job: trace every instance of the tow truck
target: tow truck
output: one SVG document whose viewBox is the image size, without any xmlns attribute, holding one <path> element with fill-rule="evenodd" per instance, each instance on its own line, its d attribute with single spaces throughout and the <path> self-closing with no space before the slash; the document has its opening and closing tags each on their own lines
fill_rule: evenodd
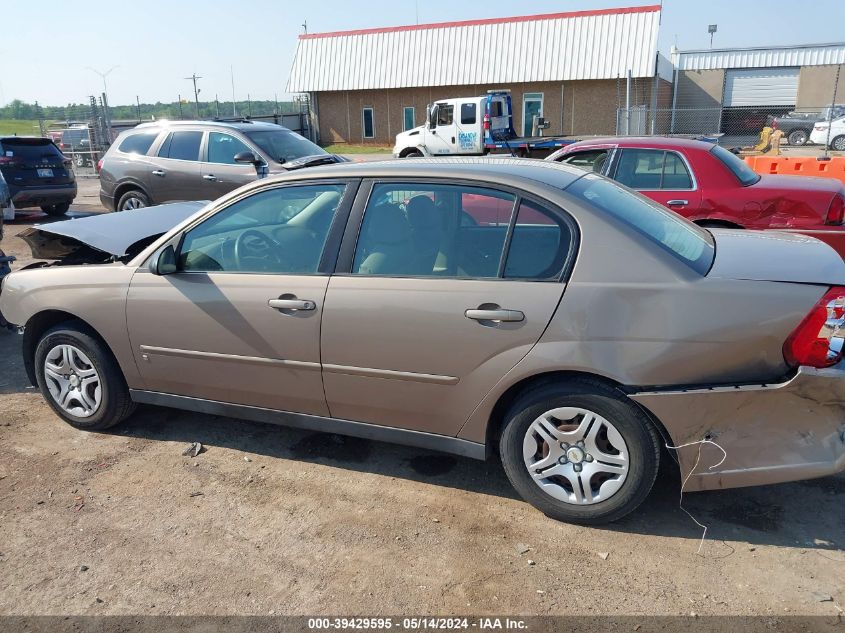
<svg viewBox="0 0 845 633">
<path fill-rule="evenodd" d="M 542 136 L 542 130 L 548 128 L 548 121 L 536 115 L 532 122 L 532 130 L 537 132 L 537 136 L 519 137 L 514 128 L 512 101 L 510 90 L 491 90 L 485 95 L 474 97 L 441 99 L 427 107 L 425 124 L 398 134 L 393 152 L 395 158 L 445 156 L 477 156 L 495 153 L 507 153 L 515 156 L 543 158 L 554 151 L 577 140 L 559 136 Z"/>
</svg>

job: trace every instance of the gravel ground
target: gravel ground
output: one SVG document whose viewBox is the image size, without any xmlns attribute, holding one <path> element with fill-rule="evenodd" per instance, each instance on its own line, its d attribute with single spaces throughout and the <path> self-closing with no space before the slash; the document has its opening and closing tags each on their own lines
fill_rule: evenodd
<svg viewBox="0 0 845 633">
<path fill-rule="evenodd" d="M 679 507 L 678 473 L 666 467 L 642 509 L 618 524 L 593 530 L 554 522 L 515 497 L 498 463 L 482 463 L 408 448 L 145 406 L 110 433 L 80 433 L 58 420 L 26 380 L 20 358 L 20 336 L 0 331 L 0 614 L 427 614 L 679 614 L 820 615 L 835 623 L 845 607 L 845 475 L 779 486 L 688 495 L 683 505 L 709 528 L 699 556 L 701 531 Z M 2 249 L 29 261 L 16 232 L 46 218 L 33 212 L 8 225 Z M 84 184 L 73 214 L 97 212 L 96 181 Z M 182 456 L 183 449 L 196 440 L 208 449 L 196 458 Z"/>
</svg>

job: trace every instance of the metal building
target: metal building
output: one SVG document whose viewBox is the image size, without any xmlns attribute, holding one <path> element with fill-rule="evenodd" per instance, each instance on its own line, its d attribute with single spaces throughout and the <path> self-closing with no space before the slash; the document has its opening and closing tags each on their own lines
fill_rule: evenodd
<svg viewBox="0 0 845 633">
<path fill-rule="evenodd" d="M 625 79 L 629 71 L 637 88 L 633 93 L 647 105 L 669 105 L 671 72 L 663 72 L 669 63 L 658 64 L 657 45 L 660 5 L 489 19 L 301 35 L 286 91 L 309 94 L 313 118 L 321 143 L 364 142 L 391 143 L 398 132 L 423 124 L 427 105 L 440 98 L 475 96 L 492 89 L 511 89 L 515 111 L 515 126 L 520 133 L 528 133 L 533 115 L 541 115 L 550 122 L 549 134 L 595 134 L 616 132 L 618 107 L 626 99 Z"/>
</svg>

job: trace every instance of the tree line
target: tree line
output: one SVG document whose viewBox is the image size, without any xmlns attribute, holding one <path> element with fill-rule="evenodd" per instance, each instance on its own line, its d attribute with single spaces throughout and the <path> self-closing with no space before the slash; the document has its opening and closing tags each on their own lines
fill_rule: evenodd
<svg viewBox="0 0 845 633">
<path fill-rule="evenodd" d="M 35 120 L 39 119 L 59 121 L 88 120 L 90 113 L 90 103 L 70 103 L 65 106 L 44 106 L 15 99 L 4 106 L 0 107 L 0 119 Z M 181 104 L 177 101 L 166 103 L 160 102 L 113 106 L 108 107 L 112 120 L 136 120 L 192 118 L 196 118 L 196 107 L 194 102 L 183 100 Z M 273 100 L 255 100 L 253 101 L 235 101 L 235 111 L 238 116 L 251 116 L 299 113 L 299 104 L 292 102 L 277 102 Z M 233 113 L 232 101 L 199 102 L 199 117 L 205 119 L 216 117 L 231 117 Z"/>
</svg>

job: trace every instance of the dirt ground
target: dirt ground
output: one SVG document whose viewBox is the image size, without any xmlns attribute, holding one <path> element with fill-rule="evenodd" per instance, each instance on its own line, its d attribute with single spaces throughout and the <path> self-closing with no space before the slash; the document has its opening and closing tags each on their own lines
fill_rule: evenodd
<svg viewBox="0 0 845 633">
<path fill-rule="evenodd" d="M 667 467 L 641 510 L 619 523 L 596 530 L 553 522 L 516 497 L 499 466 L 409 448 L 146 406 L 109 433 L 80 433 L 59 420 L 27 381 L 21 364 L 19 335 L 0 333 L 0 614 L 367 614 L 600 614 L 623 615 L 682 614 L 821 615 L 836 623 L 845 606 L 845 475 L 779 486 L 688 495 L 683 505 L 709 529 L 699 556 L 701 531 L 679 507 L 677 474 Z M 39 212 L 9 223 L 2 248 L 26 261 L 25 244 L 14 235 L 44 217 Z M 85 183 L 76 213 L 97 211 L 96 181 Z M 194 458 L 181 455 L 189 442 L 200 441 L 208 450 Z"/>
</svg>

